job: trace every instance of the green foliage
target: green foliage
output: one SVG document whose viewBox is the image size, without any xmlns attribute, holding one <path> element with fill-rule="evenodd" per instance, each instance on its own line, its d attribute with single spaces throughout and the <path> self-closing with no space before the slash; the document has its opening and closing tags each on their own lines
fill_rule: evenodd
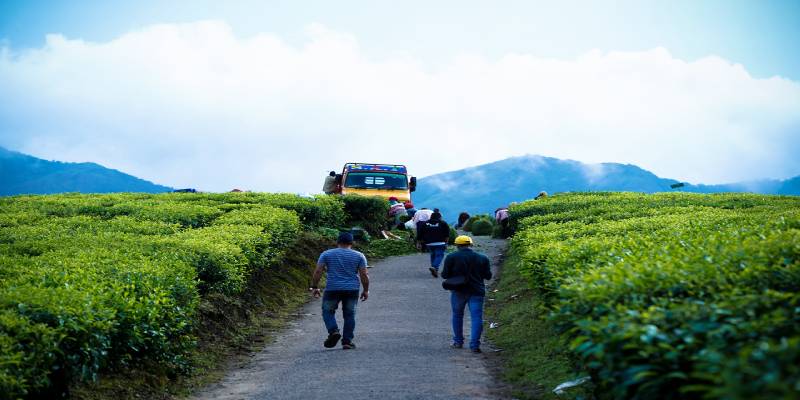
<svg viewBox="0 0 800 400">
<path fill-rule="evenodd" d="M 63 337 L 57 333 L 55 329 L 41 323 L 36 323 L 12 310 L 1 310 L 0 315 L 0 387 L 3 391 L 3 398 L 21 398 L 28 394 L 31 388 L 47 387 L 50 383 L 47 374 L 41 373 L 48 370 L 55 361 L 59 344 Z"/>
<path fill-rule="evenodd" d="M 360 246 L 358 250 L 363 251 L 366 257 L 372 262 L 376 259 L 380 259 L 388 257 L 415 253 L 417 250 L 411 241 L 407 240 L 398 240 L 387 239 L 383 240 L 374 240 L 365 247 Z"/>
<path fill-rule="evenodd" d="M 541 299 L 536 296 L 531 296 L 527 280 L 520 274 L 521 268 L 519 257 L 512 253 L 503 263 L 502 274 L 494 289 L 487 294 L 487 298 L 494 299 L 486 302 L 485 319 L 500 324 L 496 329 L 488 329 L 484 331 L 492 344 L 505 350 L 499 354 L 503 361 L 501 375 L 504 380 L 512 383 L 514 399 L 572 399 L 591 398 L 590 384 L 568 390 L 565 395 L 556 395 L 551 391 L 562 382 L 573 380 L 585 374 L 575 371 L 567 340 L 561 336 L 551 320 L 542 317 Z"/>
<path fill-rule="evenodd" d="M 143 201 L 134 201 L 116 204 L 113 208 L 119 211 L 125 215 L 128 215 L 140 220 L 158 221 L 168 223 L 177 223 L 185 227 L 196 228 L 205 226 L 222 214 L 222 211 L 215 207 L 201 204 L 187 204 L 182 202 L 162 201 L 145 202 Z"/>
<path fill-rule="evenodd" d="M 370 243 L 372 238 L 368 231 L 364 229 L 359 227 L 355 227 L 347 231 L 352 234 L 355 241 L 357 242 Z"/>
<path fill-rule="evenodd" d="M 472 232 L 472 228 L 474 223 L 478 221 L 486 221 L 490 223 L 488 224 L 493 224 L 493 218 L 486 214 L 481 214 L 477 215 L 474 215 L 470 217 L 464 225 L 463 230 L 467 232 Z"/>
<path fill-rule="evenodd" d="M 312 197 L 303 197 L 286 193 L 237 193 L 210 194 L 204 193 L 175 193 L 162 195 L 166 198 L 170 198 L 180 202 L 203 204 L 214 206 L 224 211 L 229 211 L 235 209 L 244 209 L 261 205 L 266 205 L 293 211 L 297 214 L 303 227 L 307 229 L 319 227 L 341 227 L 345 222 L 347 217 L 344 211 L 343 202 L 336 196 L 329 196 L 323 195 Z"/>
<path fill-rule="evenodd" d="M 495 224 L 492 230 L 492 237 L 495 238 L 504 238 L 504 234 L 502 225 L 500 224 Z"/>
<path fill-rule="evenodd" d="M 494 224 L 490 220 L 484 219 L 478 219 L 472 224 L 471 229 L 472 233 L 476 236 L 484 236 L 489 235 L 493 232 Z"/>
<path fill-rule="evenodd" d="M 458 234 L 456 229 L 452 227 L 450 227 L 448 243 L 450 245 L 454 245 L 455 241 L 456 237 L 457 239 Z"/>
<path fill-rule="evenodd" d="M 366 229 L 371 235 L 377 235 L 385 227 L 389 205 L 387 200 L 380 197 L 353 195 L 338 196 L 344 204 L 344 209 L 347 216 L 346 225 L 349 227 L 360 227 Z"/>
<path fill-rule="evenodd" d="M 791 197 L 727 194 L 723 195 L 602 193 L 560 195 L 511 207 L 512 225 L 518 230 L 512 244 L 522 263 L 521 271 L 542 300 L 554 323 L 571 341 L 570 348 L 593 377 L 599 397 L 630 398 L 683 398 L 687 397 L 748 398 L 755 396 L 790 398 L 800 396 L 800 360 L 796 345 L 800 337 L 800 200 Z"/>
<path fill-rule="evenodd" d="M 199 297 L 208 293 L 239 295 L 253 273 L 268 273 L 277 266 L 303 229 L 337 228 L 345 224 L 344 200 L 332 195 L 308 198 L 285 194 L 141 194 L 20 196 L 0 198 L 0 394 L 12 398 L 62 392 L 70 382 L 95 380 L 98 373 L 108 368 L 134 364 L 160 365 L 164 370 L 181 371 L 190 367 L 187 355 L 195 347 Z M 366 214 L 368 221 L 377 218 Z M 385 217 L 385 209 L 377 217 Z"/>
<path fill-rule="evenodd" d="M 338 231 L 340 230 L 336 229 L 323 227 L 317 229 L 317 233 L 323 237 L 331 241 L 336 241 L 340 232 Z"/>
</svg>

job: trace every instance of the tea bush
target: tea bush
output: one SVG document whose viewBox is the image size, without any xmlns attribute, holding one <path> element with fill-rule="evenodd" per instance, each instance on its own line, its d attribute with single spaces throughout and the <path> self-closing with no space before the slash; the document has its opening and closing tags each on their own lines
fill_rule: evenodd
<svg viewBox="0 0 800 400">
<path fill-rule="evenodd" d="M 92 380 L 105 368 L 149 362 L 177 372 L 190 367 L 187 355 L 194 348 L 199 296 L 211 292 L 240 294 L 253 270 L 269 270 L 304 228 L 318 229 L 343 226 L 347 218 L 343 200 L 331 195 L 308 198 L 285 194 L 179 194 L 138 194 L 18 196 L 0 198 L 0 388 L 1 398 L 37 397 L 55 390 L 56 394 L 74 380 Z"/>
<path fill-rule="evenodd" d="M 449 234 L 448 243 L 450 245 L 454 245 L 455 243 L 455 239 L 457 238 L 458 234 L 457 230 L 451 226 L 449 230 Z"/>
<path fill-rule="evenodd" d="M 382 259 L 388 257 L 414 253 L 418 251 L 411 241 L 405 240 L 381 239 L 383 240 L 373 240 L 367 247 L 358 249 L 363 251 L 368 260 Z"/>
<path fill-rule="evenodd" d="M 800 396 L 800 265 L 800 198 L 737 194 L 705 195 L 674 193 L 650 195 L 630 193 L 564 194 L 516 205 L 511 208 L 512 225 L 517 231 L 513 239 L 514 251 L 522 258 L 522 271 L 558 326 L 571 340 L 571 348 L 583 367 L 591 373 L 599 398 L 796 398 Z"/>
<path fill-rule="evenodd" d="M 340 197 L 344 204 L 344 209 L 347 215 L 346 227 L 359 227 L 363 228 L 372 235 L 378 235 L 385 226 L 387 222 L 387 218 L 389 207 L 387 199 L 376 197 L 369 197 L 357 195 L 346 195 Z"/>
<path fill-rule="evenodd" d="M 473 223 L 471 227 L 471 231 L 473 235 L 478 236 L 484 236 L 491 235 L 494 227 L 494 225 L 490 220 L 486 219 L 479 219 Z"/>
<path fill-rule="evenodd" d="M 486 214 L 478 214 L 480 215 L 475 215 L 470 217 L 464 225 L 463 230 L 467 232 L 472 232 L 472 228 L 474 223 L 480 220 L 483 220 L 488 222 L 493 225 L 493 221 L 494 221 L 492 217 Z"/>
</svg>

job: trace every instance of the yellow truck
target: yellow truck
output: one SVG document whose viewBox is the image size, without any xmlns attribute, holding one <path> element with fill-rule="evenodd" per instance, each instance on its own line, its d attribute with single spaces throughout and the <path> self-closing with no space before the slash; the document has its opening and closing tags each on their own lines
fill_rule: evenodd
<svg viewBox="0 0 800 400">
<path fill-rule="evenodd" d="M 402 202 L 411 201 L 411 194 L 416 188 L 416 177 L 408 177 L 407 168 L 403 165 L 364 163 L 346 163 L 343 168 L 342 173 L 336 176 L 337 192 L 343 194 L 356 194 L 366 196 L 378 196 L 386 198 L 395 197 Z"/>
</svg>

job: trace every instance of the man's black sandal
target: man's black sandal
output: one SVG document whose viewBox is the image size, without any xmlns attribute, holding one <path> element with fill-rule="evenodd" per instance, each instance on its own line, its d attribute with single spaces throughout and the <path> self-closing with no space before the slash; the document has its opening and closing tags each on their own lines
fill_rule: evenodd
<svg viewBox="0 0 800 400">
<path fill-rule="evenodd" d="M 342 345 L 342 349 L 346 350 L 349 349 L 355 349 L 356 347 L 354 343 L 350 342 L 343 342 Z"/>
</svg>

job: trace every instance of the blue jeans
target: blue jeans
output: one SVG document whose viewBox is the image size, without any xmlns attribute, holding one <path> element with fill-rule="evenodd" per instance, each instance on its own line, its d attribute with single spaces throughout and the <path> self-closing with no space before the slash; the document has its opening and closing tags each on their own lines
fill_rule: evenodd
<svg viewBox="0 0 800 400">
<path fill-rule="evenodd" d="M 428 245 L 427 248 L 430 253 L 431 267 L 432 267 L 438 270 L 441 263 L 444 258 L 444 254 L 446 249 L 446 245 Z"/>
<path fill-rule="evenodd" d="M 472 295 L 452 290 L 451 295 L 453 338 L 454 344 L 459 344 L 463 345 L 464 341 L 463 330 L 463 323 L 465 306 L 469 306 L 471 321 L 470 349 L 476 349 L 480 347 L 480 338 L 482 333 L 484 296 L 480 296 Z"/>
<path fill-rule="evenodd" d="M 359 290 L 345 291 L 333 291 L 325 290 L 322 299 L 322 315 L 325 326 L 329 334 L 338 331 L 338 327 L 335 315 L 339 302 L 341 302 L 342 306 L 344 321 L 343 342 L 351 342 L 354 336 L 356 307 L 359 296 Z"/>
</svg>

